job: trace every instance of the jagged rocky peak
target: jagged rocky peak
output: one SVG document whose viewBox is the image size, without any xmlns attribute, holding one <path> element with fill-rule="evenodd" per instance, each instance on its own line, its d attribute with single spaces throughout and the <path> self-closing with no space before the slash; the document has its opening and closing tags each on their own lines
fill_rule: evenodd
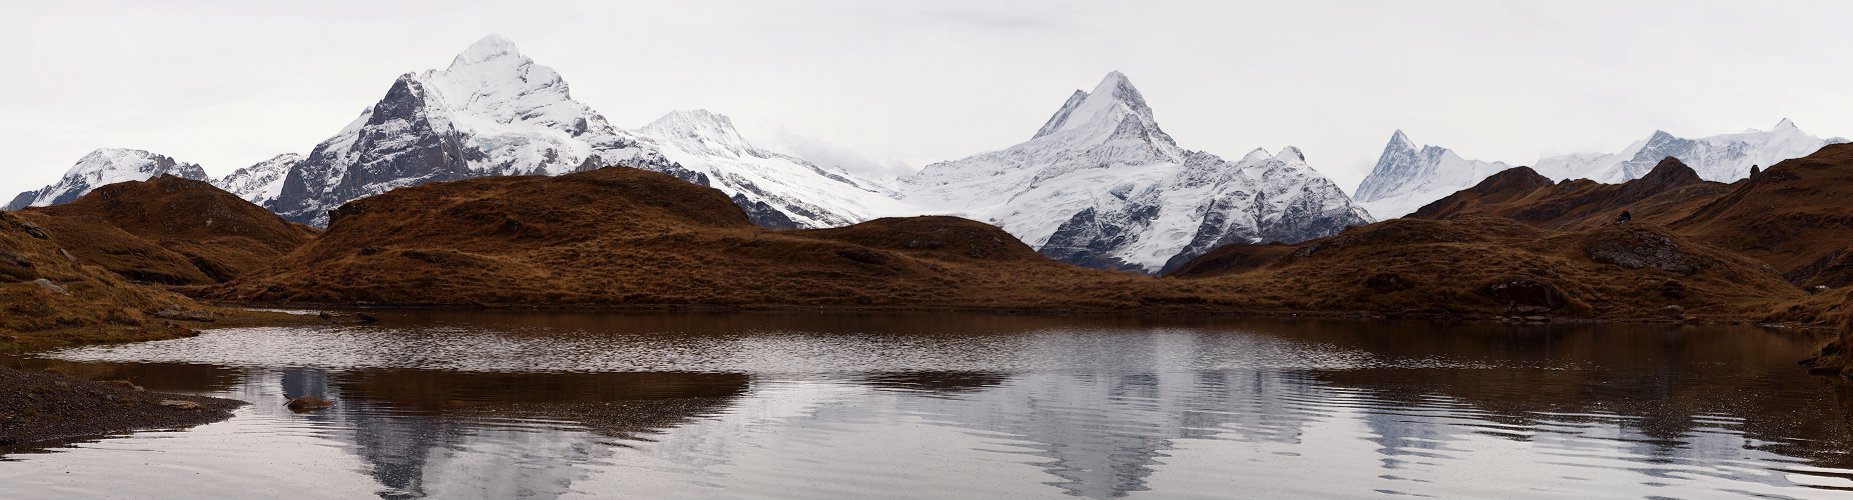
<svg viewBox="0 0 1853 500">
<path fill-rule="evenodd" d="M 281 192 L 284 181 L 290 170 L 304 159 L 302 155 L 294 153 L 284 153 L 242 169 L 210 182 L 222 189 L 261 206 L 275 199 Z"/>
<path fill-rule="evenodd" d="M 603 116 L 571 97 L 567 85 L 555 70 L 536 64 L 504 37 L 489 36 L 469 46 L 444 69 L 407 73 L 396 79 L 383 98 L 334 136 L 322 142 L 286 175 L 277 195 L 265 205 L 293 221 L 325 225 L 328 211 L 346 202 L 397 188 L 430 182 L 494 175 L 556 175 L 603 166 L 622 165 L 659 171 L 705 185 L 706 179 L 675 164 L 631 133 L 611 126 Z"/>
<path fill-rule="evenodd" d="M 1372 215 L 1381 218 L 1396 218 L 1412 212 L 1426 204 L 1467 188 L 1489 175 L 1510 168 L 1509 164 L 1464 159 L 1447 148 L 1429 145 L 1419 145 L 1403 131 L 1399 129 L 1393 132 L 1375 166 L 1354 192 L 1354 199 L 1363 204 Z"/>
<path fill-rule="evenodd" d="M 1779 120 L 1779 122 L 1774 126 L 1772 130 L 1800 130 L 1790 119 L 1785 117 Z"/>
<path fill-rule="evenodd" d="M 145 180 L 163 175 L 169 175 L 194 180 L 207 180 L 207 174 L 199 165 L 177 161 L 169 157 L 138 149 L 100 148 L 82 157 L 55 182 L 43 188 L 19 194 L 6 208 L 14 210 L 30 206 L 45 206 L 70 202 L 97 188 L 114 183 Z"/>
<path fill-rule="evenodd" d="M 1159 127 L 1149 106 L 1141 94 L 1126 75 L 1117 71 L 1109 72 L 1090 92 L 1076 91 L 1031 139 L 1055 138 L 1061 142 L 1073 144 L 1097 144 L 1127 139 L 1151 143 L 1167 150 L 1172 155 L 1180 154 L 1174 140 Z"/>
</svg>

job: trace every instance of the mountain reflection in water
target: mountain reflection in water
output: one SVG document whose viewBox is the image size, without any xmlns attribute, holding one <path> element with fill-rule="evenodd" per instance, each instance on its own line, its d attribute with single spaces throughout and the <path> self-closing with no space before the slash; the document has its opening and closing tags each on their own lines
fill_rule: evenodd
<svg viewBox="0 0 1853 500">
<path fill-rule="evenodd" d="M 918 314 L 551 314 L 400 312 L 378 326 L 222 330 L 183 340 L 85 348 L 5 361 L 10 365 L 56 369 L 94 378 L 129 378 L 152 389 L 216 394 L 255 402 L 229 421 L 180 432 L 148 432 L 3 457 L 0 497 L 78 495 L 200 470 L 213 471 L 213 481 L 168 483 L 177 497 L 269 489 L 308 476 L 308 497 L 631 497 L 1264 496 L 1818 496 L 1853 493 L 1853 393 L 1846 384 L 1803 374 L 1793 363 L 1822 339 L 1818 335 L 1744 328 L 1643 325 L 1515 326 L 1300 320 L 1058 317 Z M 283 395 L 319 395 L 338 401 L 333 410 L 295 415 L 282 407 Z"/>
</svg>

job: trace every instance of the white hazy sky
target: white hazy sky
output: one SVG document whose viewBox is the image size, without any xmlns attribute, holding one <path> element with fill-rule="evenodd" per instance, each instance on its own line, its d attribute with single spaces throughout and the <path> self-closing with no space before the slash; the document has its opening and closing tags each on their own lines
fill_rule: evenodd
<svg viewBox="0 0 1853 500">
<path fill-rule="evenodd" d="M 754 140 L 783 143 L 802 154 L 851 159 L 851 167 L 882 174 L 1007 146 L 1027 139 L 1075 88 L 1090 88 L 1109 70 L 1123 70 L 1147 97 L 1163 127 L 1184 146 L 1235 158 L 1256 147 L 1301 146 L 1313 165 L 1350 190 L 1366 174 L 1393 130 L 1403 128 L 1416 142 L 1447 146 L 1469 158 L 1528 163 L 1547 153 L 1617 150 L 1659 128 L 1690 137 L 1769 127 L 1785 116 L 1816 136 L 1853 135 L 1853 66 L 1844 55 L 1853 44 L 1853 2 L 1761 1 L 1140 1 L 684 1 L 610 2 L 138 1 L 110 2 L 0 0 L 0 152 L 0 199 L 51 182 L 87 151 L 104 146 L 146 149 L 198 164 L 217 176 L 283 152 L 307 152 L 381 97 L 399 73 L 445 66 L 456 53 L 488 33 L 506 35 L 534 60 L 559 70 L 579 98 L 622 127 L 636 128 L 673 109 L 704 108 L 729 115 Z"/>
</svg>

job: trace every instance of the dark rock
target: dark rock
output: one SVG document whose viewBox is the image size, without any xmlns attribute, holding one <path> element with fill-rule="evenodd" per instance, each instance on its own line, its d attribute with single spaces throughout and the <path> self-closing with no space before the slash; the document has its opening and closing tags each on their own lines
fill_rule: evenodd
<svg viewBox="0 0 1853 500">
<path fill-rule="evenodd" d="M 1372 275 L 1365 279 L 1364 286 L 1369 289 L 1379 293 L 1386 293 L 1408 289 L 1413 286 L 1397 274 L 1393 273 L 1378 273 Z"/>
<path fill-rule="evenodd" d="M 332 407 L 332 402 L 328 400 L 311 396 L 305 396 L 290 398 L 286 395 L 287 400 L 286 407 L 295 412 L 309 412 L 321 410 Z"/>
<path fill-rule="evenodd" d="M 381 247 L 368 245 L 363 247 L 358 250 L 358 254 L 362 256 L 369 256 L 378 254 L 382 251 Z"/>
<path fill-rule="evenodd" d="M 38 239 L 49 239 L 49 236 L 38 226 L 30 222 L 23 221 L 19 221 L 18 224 L 21 229 L 29 235 Z"/>
<path fill-rule="evenodd" d="M 1560 290 L 1550 283 L 1525 277 L 1509 277 L 1496 280 L 1477 289 L 1478 294 L 1510 305 L 1515 311 L 1521 307 L 1541 308 L 1545 311 L 1554 310 L 1566 305 L 1566 299 Z"/>
<path fill-rule="evenodd" d="M 1687 295 L 1688 289 L 1681 281 L 1669 279 L 1663 282 L 1661 286 L 1661 295 L 1666 298 L 1673 299 L 1684 299 Z"/>
<path fill-rule="evenodd" d="M 1608 238 L 1601 239 L 1587 244 L 1585 249 L 1590 258 L 1597 262 L 1615 265 L 1630 269 L 1655 268 L 1680 276 L 1688 276 L 1697 272 L 1702 268 L 1697 260 L 1683 251 L 1677 242 L 1669 236 L 1637 227 L 1622 230 Z"/>
<path fill-rule="evenodd" d="M 854 249 L 849 249 L 839 250 L 834 252 L 839 256 L 856 263 L 872 265 L 883 265 L 888 262 L 888 258 L 882 253 L 867 249 L 858 248 Z"/>
<path fill-rule="evenodd" d="M 355 313 L 354 318 L 358 321 L 364 323 L 376 323 L 380 321 L 379 318 L 371 314 L 362 312 L 364 313 Z"/>
<path fill-rule="evenodd" d="M 0 249 L 0 263 L 10 264 L 16 266 L 29 268 L 34 266 L 34 263 L 22 255 L 12 251 L 4 249 Z"/>
</svg>

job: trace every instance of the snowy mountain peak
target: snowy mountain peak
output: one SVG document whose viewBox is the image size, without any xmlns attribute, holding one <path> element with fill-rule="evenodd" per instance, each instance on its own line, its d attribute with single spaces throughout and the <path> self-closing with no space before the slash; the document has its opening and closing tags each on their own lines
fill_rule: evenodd
<svg viewBox="0 0 1853 500">
<path fill-rule="evenodd" d="M 1144 142 L 1156 149 L 1157 154 L 1175 159 L 1182 156 L 1174 140 L 1160 129 L 1142 95 L 1124 74 L 1114 71 L 1102 79 L 1091 92 L 1075 92 L 1033 138 L 1063 144 L 1069 147 L 1086 147 L 1118 141 L 1130 141 L 1129 146 Z"/>
<path fill-rule="evenodd" d="M 278 197 L 289 171 L 304 160 L 304 156 L 294 153 L 281 154 L 251 166 L 243 168 L 211 182 L 217 187 L 259 205 L 264 205 Z"/>
<path fill-rule="evenodd" d="M 32 206 L 44 206 L 70 202 L 96 188 L 113 183 L 145 180 L 162 175 L 169 175 L 196 180 L 207 180 L 206 172 L 196 164 L 178 162 L 169 157 L 142 150 L 113 148 L 100 148 L 82 157 L 56 182 L 43 188 L 19 194 L 6 208 L 12 210 Z"/>
<path fill-rule="evenodd" d="M 450 66 L 452 69 L 486 62 L 506 57 L 513 59 L 528 60 L 520 54 L 513 41 L 499 35 L 491 34 L 474 43 L 454 58 Z"/>
<path fill-rule="evenodd" d="M 1274 158 L 1280 160 L 1290 162 L 1304 163 L 1306 160 L 1304 153 L 1300 149 L 1295 146 L 1285 146 Z"/>
<path fill-rule="evenodd" d="M 1400 129 L 1396 129 L 1386 147 L 1398 149 L 1416 150 L 1420 148 Z"/>
<path fill-rule="evenodd" d="M 1143 96 L 1123 73 L 1111 72 L 1090 91 L 1075 91 L 1030 141 L 961 159 L 929 164 L 918 173 L 900 178 L 906 201 L 939 213 L 955 214 L 994 223 L 1052 258 L 1078 265 L 1156 273 L 1182 263 L 1213 248 L 1230 242 L 1299 241 L 1331 234 L 1369 219 L 1336 186 L 1305 164 L 1303 152 L 1290 146 L 1276 154 L 1256 148 L 1237 163 L 1208 153 L 1184 150 L 1159 128 Z"/>
<path fill-rule="evenodd" d="M 1428 203 L 1459 190 L 1472 186 L 1488 175 L 1510 167 L 1506 163 L 1466 160 L 1448 149 L 1436 146 L 1419 146 L 1402 131 L 1397 129 L 1392 135 L 1373 170 L 1359 185 L 1353 196 L 1376 218 L 1400 217 Z"/>
<path fill-rule="evenodd" d="M 1772 130 L 1799 130 L 1797 126 L 1789 119 L 1785 117 L 1780 120 L 1774 127 Z"/>
</svg>

